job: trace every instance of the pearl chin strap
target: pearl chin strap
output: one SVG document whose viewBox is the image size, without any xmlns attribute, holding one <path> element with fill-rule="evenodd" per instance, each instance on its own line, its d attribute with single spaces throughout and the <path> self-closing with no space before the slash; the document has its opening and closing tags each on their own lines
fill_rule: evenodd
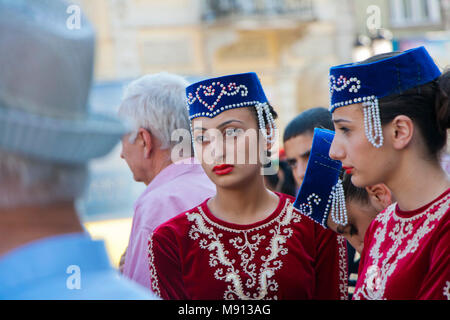
<svg viewBox="0 0 450 320">
<path fill-rule="evenodd" d="M 380 117 L 379 107 L 377 98 L 375 98 L 362 103 L 363 107 L 364 119 L 365 133 L 368 140 L 374 147 L 379 148 L 383 145 L 383 135 Z"/>
<path fill-rule="evenodd" d="M 339 179 L 335 186 L 333 186 L 328 202 L 326 209 L 327 211 L 330 210 L 330 215 L 332 219 L 336 224 L 344 226 L 348 224 L 348 218 L 346 206 L 345 197 L 344 191 L 341 178 Z"/>
<path fill-rule="evenodd" d="M 275 137 L 276 125 L 268 104 L 266 103 L 260 103 L 255 106 L 257 112 L 258 118 L 259 128 L 264 138 L 267 142 L 271 144 L 275 142 Z M 264 112 L 268 121 L 269 129 L 269 133 L 267 133 L 266 125 L 265 121 Z"/>
</svg>

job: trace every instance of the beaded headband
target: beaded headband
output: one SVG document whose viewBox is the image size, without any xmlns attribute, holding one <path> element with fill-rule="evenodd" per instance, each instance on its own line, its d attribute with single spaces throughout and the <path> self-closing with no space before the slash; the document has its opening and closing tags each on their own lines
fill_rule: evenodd
<svg viewBox="0 0 450 320">
<path fill-rule="evenodd" d="M 377 148 L 381 147 L 383 143 L 383 138 L 378 103 L 378 99 L 394 94 L 399 94 L 407 90 L 424 84 L 432 81 L 439 77 L 441 72 L 423 46 L 408 50 L 398 55 L 377 61 L 363 64 L 357 64 L 353 63 L 341 65 L 330 68 L 329 77 L 330 103 L 329 111 L 331 112 L 340 107 L 358 103 L 362 103 L 364 115 L 366 137 Z"/>
<path fill-rule="evenodd" d="M 334 160 L 329 157 L 329 152 L 335 133 L 329 130 L 316 128 L 314 130 L 313 141 L 305 175 L 299 192 L 293 206 L 299 210 L 304 215 L 310 218 L 327 229 L 327 221 L 329 214 L 334 222 L 340 225 L 346 225 L 348 221 L 344 194 L 342 182 L 339 178 L 342 166 L 340 161 Z"/>
<path fill-rule="evenodd" d="M 275 137 L 275 131 L 276 127 L 275 122 L 269 108 L 268 102 L 258 77 L 253 71 L 249 73 L 242 73 L 207 79 L 193 84 L 186 88 L 187 106 L 190 120 L 199 117 L 207 117 L 212 118 L 227 110 L 244 107 L 255 107 L 257 112 L 259 127 L 264 137 L 267 141 L 272 142 Z M 267 133 L 265 119 L 268 119 L 269 133 Z"/>
</svg>

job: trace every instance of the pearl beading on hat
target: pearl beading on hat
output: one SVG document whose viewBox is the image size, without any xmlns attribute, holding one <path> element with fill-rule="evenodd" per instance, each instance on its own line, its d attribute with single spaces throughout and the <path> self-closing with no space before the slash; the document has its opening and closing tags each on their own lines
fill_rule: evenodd
<svg viewBox="0 0 450 320">
<path fill-rule="evenodd" d="M 329 79 L 330 87 L 330 93 L 332 94 L 334 90 L 338 92 L 346 89 L 351 83 L 355 83 L 347 90 L 351 92 L 357 93 L 358 91 L 361 87 L 361 81 L 355 77 L 352 77 L 348 79 L 344 76 L 340 75 L 338 79 L 336 80 L 334 76 L 330 75 Z"/>
<path fill-rule="evenodd" d="M 373 95 L 370 96 L 360 97 L 339 102 L 330 105 L 329 111 L 333 113 L 336 108 L 349 105 L 358 103 L 362 103 L 363 107 L 364 117 L 365 133 L 368 140 L 374 147 L 379 148 L 383 145 L 383 141 L 384 141 L 381 124 L 379 107 L 378 98 Z"/>
<path fill-rule="evenodd" d="M 326 208 L 326 212 L 330 211 L 330 215 L 332 219 L 336 224 L 344 226 L 348 224 L 348 218 L 346 206 L 345 197 L 344 191 L 341 178 L 339 179 L 335 186 L 333 186 L 330 194 Z"/>
<path fill-rule="evenodd" d="M 256 105 L 261 103 L 258 101 L 252 100 L 254 101 L 249 101 L 232 104 L 223 106 L 212 112 L 201 112 L 188 116 L 191 121 L 193 118 L 206 116 L 211 118 L 226 110 L 230 109 Z M 187 105 L 187 109 L 189 112 L 189 105 Z"/>
<path fill-rule="evenodd" d="M 229 96 L 233 96 L 240 93 L 243 98 L 248 95 L 248 89 L 245 85 L 241 85 L 237 86 L 235 82 L 231 82 L 227 85 L 225 85 L 219 81 L 213 82 L 208 86 L 203 84 L 199 85 L 195 91 L 195 95 L 194 97 L 190 91 L 187 96 L 187 100 L 188 110 L 190 105 L 193 104 L 196 100 L 199 102 L 210 111 L 212 116 L 220 112 L 219 110 L 213 111 L 217 106 L 221 99 L 224 95 Z M 203 95 L 209 97 L 214 96 L 216 92 L 216 88 L 221 89 L 215 101 L 210 105 L 205 101 L 201 97 L 199 93 L 203 89 Z M 222 106 L 221 110 L 224 110 Z"/>
</svg>

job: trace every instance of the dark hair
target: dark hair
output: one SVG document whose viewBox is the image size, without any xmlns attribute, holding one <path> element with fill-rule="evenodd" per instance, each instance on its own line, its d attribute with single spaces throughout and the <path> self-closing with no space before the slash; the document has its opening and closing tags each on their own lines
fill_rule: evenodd
<svg viewBox="0 0 450 320">
<path fill-rule="evenodd" d="M 342 182 L 343 187 L 346 201 L 348 202 L 352 201 L 356 201 L 361 204 L 369 204 L 370 198 L 369 200 L 369 195 L 366 189 L 364 188 L 354 186 L 352 182 L 351 181 L 351 175 L 349 174 L 343 173 Z"/>
<path fill-rule="evenodd" d="M 288 123 L 284 132 L 283 139 L 283 143 L 290 139 L 299 135 L 306 133 L 312 133 L 316 127 L 332 130 L 334 131 L 334 127 L 331 114 L 326 108 L 320 107 L 316 107 L 307 110 L 301 113 Z"/>
<path fill-rule="evenodd" d="M 280 189 L 276 191 L 296 197 L 296 186 L 293 174 L 291 169 L 286 161 L 280 160 L 279 165 L 279 170 L 283 170 L 283 180 Z M 270 175 L 265 175 L 266 182 L 269 183 L 272 189 L 276 189 L 279 179 L 278 174 L 274 174 Z"/>
<path fill-rule="evenodd" d="M 440 151 L 443 149 L 447 141 L 447 130 L 450 126 L 450 110 L 449 106 L 450 84 L 450 70 L 446 70 L 440 77 L 433 81 L 407 90 L 399 94 L 395 94 L 379 99 L 381 125 L 384 125 L 390 122 L 398 115 L 404 115 L 409 117 L 417 126 L 425 142 L 430 158 L 434 160 L 438 160 Z M 392 52 L 374 56 L 357 64 L 368 63 L 399 55 L 402 52 Z"/>
</svg>

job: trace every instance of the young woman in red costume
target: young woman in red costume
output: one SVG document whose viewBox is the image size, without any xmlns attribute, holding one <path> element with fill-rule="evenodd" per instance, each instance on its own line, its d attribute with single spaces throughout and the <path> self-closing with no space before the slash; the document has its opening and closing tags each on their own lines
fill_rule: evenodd
<svg viewBox="0 0 450 320">
<path fill-rule="evenodd" d="M 360 188 L 382 182 L 391 190 L 397 202 L 391 205 L 376 217 L 366 232 L 354 299 L 450 299 L 450 181 L 440 165 L 440 155 L 446 144 L 449 121 L 450 72 L 441 73 L 425 49 L 421 47 L 403 52 L 383 54 L 363 62 L 330 68 L 331 108 L 336 134 L 330 149 L 330 157 L 341 161 L 344 169 L 352 175 L 352 183 Z"/>
<path fill-rule="evenodd" d="M 276 128 L 274 121 L 277 115 L 268 103 L 256 74 L 248 73 L 208 79 L 187 87 L 187 100 L 192 127 L 194 148 L 207 175 L 216 184 L 217 194 L 187 212 L 182 213 L 157 228 L 149 240 L 149 258 L 151 273 L 151 289 L 165 299 L 347 299 L 346 256 L 345 242 L 343 238 L 303 217 L 292 206 L 294 199 L 287 195 L 273 192 L 266 188 L 261 170 L 263 161 L 259 154 L 274 142 Z"/>
</svg>

